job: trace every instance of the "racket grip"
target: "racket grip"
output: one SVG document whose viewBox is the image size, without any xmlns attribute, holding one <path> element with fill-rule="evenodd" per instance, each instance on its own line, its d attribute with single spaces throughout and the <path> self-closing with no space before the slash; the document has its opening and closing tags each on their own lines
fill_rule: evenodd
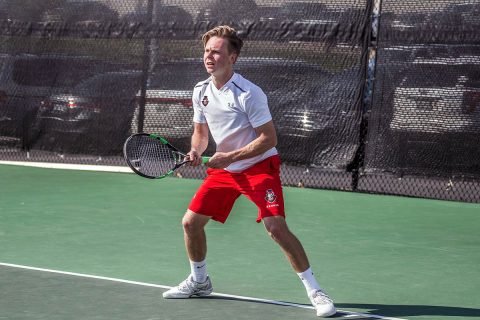
<svg viewBox="0 0 480 320">
<path fill-rule="evenodd" d="M 206 164 L 210 159 L 210 157 L 202 157 L 202 164 Z"/>
</svg>

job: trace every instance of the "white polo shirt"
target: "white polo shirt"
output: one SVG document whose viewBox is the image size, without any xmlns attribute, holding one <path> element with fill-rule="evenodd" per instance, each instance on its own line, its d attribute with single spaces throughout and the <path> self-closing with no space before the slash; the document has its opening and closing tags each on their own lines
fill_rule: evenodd
<svg viewBox="0 0 480 320">
<path fill-rule="evenodd" d="M 194 117 L 193 121 L 197 123 L 207 123 L 213 138 L 216 143 L 218 152 L 229 152 L 242 148 L 258 137 L 254 129 L 268 122 L 272 119 L 268 106 L 267 98 L 263 91 L 257 86 L 240 75 L 235 72 L 231 79 L 220 89 L 216 88 L 210 78 L 197 84 L 194 89 L 192 98 L 194 113 Z M 232 172 L 240 172 L 269 157 L 277 154 L 276 148 L 272 148 L 261 155 L 231 163 L 225 170 Z"/>
</svg>

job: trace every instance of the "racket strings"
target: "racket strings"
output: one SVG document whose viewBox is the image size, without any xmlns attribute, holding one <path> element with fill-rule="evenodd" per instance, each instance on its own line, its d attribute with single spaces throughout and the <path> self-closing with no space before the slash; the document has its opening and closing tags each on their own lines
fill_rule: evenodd
<svg viewBox="0 0 480 320">
<path fill-rule="evenodd" d="M 134 168 L 143 174 L 152 177 L 158 177 L 166 174 L 175 167 L 178 161 L 181 161 L 180 155 L 174 152 L 170 148 L 159 141 L 146 136 L 134 136 L 129 142 L 127 150 L 127 156 Z"/>
</svg>

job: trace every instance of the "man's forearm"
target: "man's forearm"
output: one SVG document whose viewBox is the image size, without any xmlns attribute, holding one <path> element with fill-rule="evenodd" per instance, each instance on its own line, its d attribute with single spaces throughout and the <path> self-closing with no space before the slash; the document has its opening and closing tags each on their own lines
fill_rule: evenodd
<svg viewBox="0 0 480 320">
<path fill-rule="evenodd" d="M 257 138 L 242 148 L 231 152 L 228 156 L 233 162 L 254 157 L 263 153 L 264 153 L 277 145 L 277 138 L 275 129 L 272 121 L 270 121 L 265 124 L 259 127 L 255 128 Z"/>
<path fill-rule="evenodd" d="M 227 168 L 231 163 L 245 159 L 251 158 L 259 155 L 267 151 L 276 146 L 277 140 L 275 129 L 272 121 L 254 129 L 258 137 L 245 146 L 239 149 L 228 152 L 216 152 L 210 159 L 206 166 L 213 168 Z"/>
<path fill-rule="evenodd" d="M 264 153 L 274 147 L 275 147 L 276 143 L 275 139 L 273 139 L 267 136 L 262 135 L 245 146 L 243 148 L 230 152 L 229 155 L 231 158 L 232 162 L 234 162 L 246 159 L 251 158 Z"/>
<path fill-rule="evenodd" d="M 192 135 L 191 142 L 191 150 L 196 151 L 200 156 L 205 151 L 208 146 L 208 135 L 206 136 L 199 134 L 195 133 Z"/>
</svg>

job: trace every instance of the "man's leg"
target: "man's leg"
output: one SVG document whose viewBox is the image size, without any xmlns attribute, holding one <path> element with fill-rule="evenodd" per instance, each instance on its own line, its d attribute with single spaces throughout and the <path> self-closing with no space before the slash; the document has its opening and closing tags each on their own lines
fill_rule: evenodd
<svg viewBox="0 0 480 320">
<path fill-rule="evenodd" d="M 195 213 L 188 209 L 182 220 L 182 224 L 184 232 L 184 238 L 187 254 L 191 262 L 192 261 L 200 262 L 205 260 L 207 249 L 206 236 L 204 228 L 206 224 L 207 224 L 211 217 Z"/>
<path fill-rule="evenodd" d="M 263 218 L 264 225 L 270 237 L 278 243 L 292 266 L 292 267 L 297 273 L 305 287 L 308 295 L 317 312 L 317 316 L 327 317 L 336 313 L 336 310 L 331 299 L 328 296 L 320 287 L 313 275 L 306 253 L 301 243 L 298 239 L 289 229 L 283 216 L 273 216 Z"/>
<path fill-rule="evenodd" d="M 189 298 L 193 296 L 203 296 L 208 295 L 213 291 L 211 282 L 206 272 L 206 261 L 205 261 L 207 249 L 206 236 L 204 228 L 210 219 L 211 217 L 195 213 L 188 209 L 182 220 L 182 224 L 184 232 L 184 238 L 186 250 L 190 261 L 191 273 L 188 278 L 177 286 L 163 293 L 163 298 Z"/>
<path fill-rule="evenodd" d="M 294 270 L 298 273 L 305 271 L 310 267 L 307 256 L 302 245 L 295 235 L 289 230 L 284 218 L 280 216 L 264 217 L 263 222 L 266 229 L 271 238 L 279 244 Z"/>
</svg>

